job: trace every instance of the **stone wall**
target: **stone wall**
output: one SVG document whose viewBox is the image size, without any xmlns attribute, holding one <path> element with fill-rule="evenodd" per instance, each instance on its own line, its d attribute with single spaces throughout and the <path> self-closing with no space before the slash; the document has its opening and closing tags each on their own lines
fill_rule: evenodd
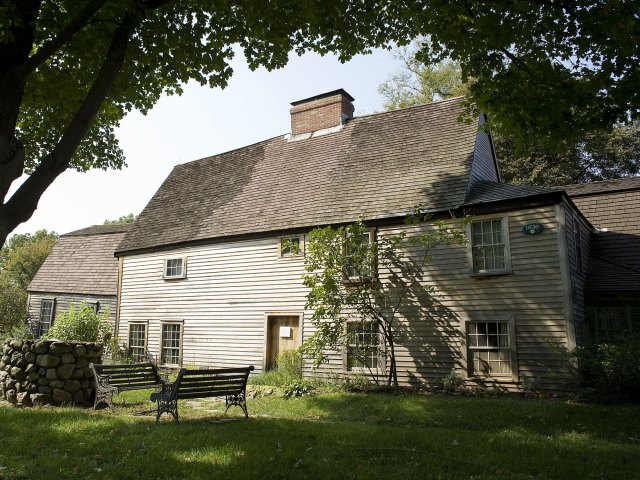
<svg viewBox="0 0 640 480">
<path fill-rule="evenodd" d="M 63 404 L 72 403 L 79 404 L 88 402 L 93 398 L 95 385 L 89 363 L 101 363 L 103 347 L 97 343 L 77 342 L 64 342 L 52 340 L 17 340 L 13 339 L 0 346 L 0 399 L 5 399 L 11 403 L 26 406 L 34 404 Z"/>
</svg>

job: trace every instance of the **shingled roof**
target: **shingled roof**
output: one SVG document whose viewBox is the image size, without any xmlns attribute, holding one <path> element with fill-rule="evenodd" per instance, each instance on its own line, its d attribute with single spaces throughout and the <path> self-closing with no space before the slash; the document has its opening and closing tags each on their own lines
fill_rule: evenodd
<svg viewBox="0 0 640 480">
<path fill-rule="evenodd" d="M 284 231 L 351 222 L 356 219 L 373 220 L 403 216 L 418 205 L 430 211 L 442 211 L 456 208 L 464 202 L 478 129 L 478 123 L 467 124 L 456 121 L 463 110 L 463 99 L 459 98 L 395 111 L 352 118 L 339 131 L 294 142 L 285 135 L 226 153 L 176 166 L 138 218 L 134 226 L 117 249 L 117 254 L 196 241 L 258 233 Z"/>
<path fill-rule="evenodd" d="M 533 187 L 521 185 L 512 185 L 496 182 L 484 180 L 476 182 L 468 195 L 465 202 L 465 206 L 469 206 L 495 202 L 515 200 L 515 199 L 528 198 L 541 195 L 550 194 L 555 191 L 538 187 Z"/>
<path fill-rule="evenodd" d="M 132 225 L 98 225 L 62 235 L 37 273 L 28 288 L 28 292 L 40 292 L 115 296 L 117 292 L 118 270 L 118 260 L 114 256 L 114 251 Z"/>
</svg>

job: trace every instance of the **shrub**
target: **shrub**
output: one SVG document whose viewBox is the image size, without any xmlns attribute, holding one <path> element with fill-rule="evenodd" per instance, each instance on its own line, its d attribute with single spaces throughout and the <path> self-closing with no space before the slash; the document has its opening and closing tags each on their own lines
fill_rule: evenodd
<svg viewBox="0 0 640 480">
<path fill-rule="evenodd" d="M 27 326 L 22 324 L 10 327 L 0 331 L 0 345 L 11 339 L 30 339 L 34 338 L 32 331 L 26 327 Z"/>
<path fill-rule="evenodd" d="M 256 385 L 267 385 L 281 387 L 294 383 L 302 379 L 302 367 L 303 363 L 301 353 L 297 350 L 287 350 L 279 354 L 276 363 L 276 368 L 265 372 L 258 376 L 250 377 L 250 383 Z"/>
<path fill-rule="evenodd" d="M 453 392 L 457 391 L 460 387 L 464 385 L 464 379 L 457 373 L 455 369 L 452 369 L 449 374 L 442 378 L 442 389 L 448 392 Z"/>
<path fill-rule="evenodd" d="M 56 315 L 54 323 L 46 335 L 47 338 L 55 338 L 64 341 L 74 341 L 97 342 L 106 345 L 110 342 L 112 335 L 108 309 L 99 313 L 95 313 L 94 307 L 84 302 L 78 307 L 72 304 L 67 312 L 61 312 Z"/>
<path fill-rule="evenodd" d="M 581 386 L 591 389 L 599 396 L 615 396 L 636 401 L 640 401 L 640 338 L 629 337 L 619 343 L 609 343 L 595 344 L 578 347 L 576 351 L 578 366 L 578 375 Z"/>
<path fill-rule="evenodd" d="M 285 398 L 308 396 L 315 394 L 315 389 L 312 383 L 304 379 L 300 379 L 295 381 L 285 384 L 283 388 L 283 393 Z"/>
</svg>

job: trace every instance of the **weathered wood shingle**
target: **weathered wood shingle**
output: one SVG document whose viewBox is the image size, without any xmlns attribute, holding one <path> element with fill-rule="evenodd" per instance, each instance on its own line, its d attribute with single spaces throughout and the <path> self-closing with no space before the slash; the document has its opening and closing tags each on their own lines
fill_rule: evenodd
<svg viewBox="0 0 640 480">
<path fill-rule="evenodd" d="M 463 203 L 473 157 L 478 125 L 457 122 L 463 110 L 462 98 L 351 119 L 340 131 L 303 140 L 290 141 L 285 137 L 279 137 L 219 155 L 176 166 L 136 221 L 135 225 L 118 247 L 118 254 L 202 240 L 350 222 L 356 219 L 372 220 L 403 216 L 419 205 L 430 211 L 441 211 L 458 207 Z"/>
<path fill-rule="evenodd" d="M 118 261 L 114 256 L 115 249 L 131 225 L 99 225 L 62 235 L 28 287 L 29 292 L 44 292 L 95 295 L 117 295 Z"/>
</svg>

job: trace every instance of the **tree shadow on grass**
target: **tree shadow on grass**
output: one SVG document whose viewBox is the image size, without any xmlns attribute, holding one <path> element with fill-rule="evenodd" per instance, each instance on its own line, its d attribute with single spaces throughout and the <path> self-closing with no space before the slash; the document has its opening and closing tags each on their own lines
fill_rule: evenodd
<svg viewBox="0 0 640 480">
<path fill-rule="evenodd" d="M 319 414 L 321 422 L 297 418 L 265 418 L 259 401 L 249 403 L 251 419 L 213 425 L 211 413 L 185 409 L 180 425 L 165 420 L 157 425 L 152 417 L 141 418 L 123 414 L 94 413 L 77 409 L 1 409 L 0 426 L 3 436 L 3 447 L 0 457 L 0 477 L 7 478 L 216 478 L 468 478 L 472 477 L 523 478 L 533 475 L 548 478 L 584 478 L 590 476 L 613 478 L 632 478 L 640 466 L 640 446 L 627 438 L 638 423 L 639 409 L 612 409 L 534 402 L 477 399 L 425 398 L 397 395 L 348 395 L 340 396 L 303 398 L 299 406 Z M 629 422 L 607 430 L 605 426 L 625 419 Z"/>
</svg>

